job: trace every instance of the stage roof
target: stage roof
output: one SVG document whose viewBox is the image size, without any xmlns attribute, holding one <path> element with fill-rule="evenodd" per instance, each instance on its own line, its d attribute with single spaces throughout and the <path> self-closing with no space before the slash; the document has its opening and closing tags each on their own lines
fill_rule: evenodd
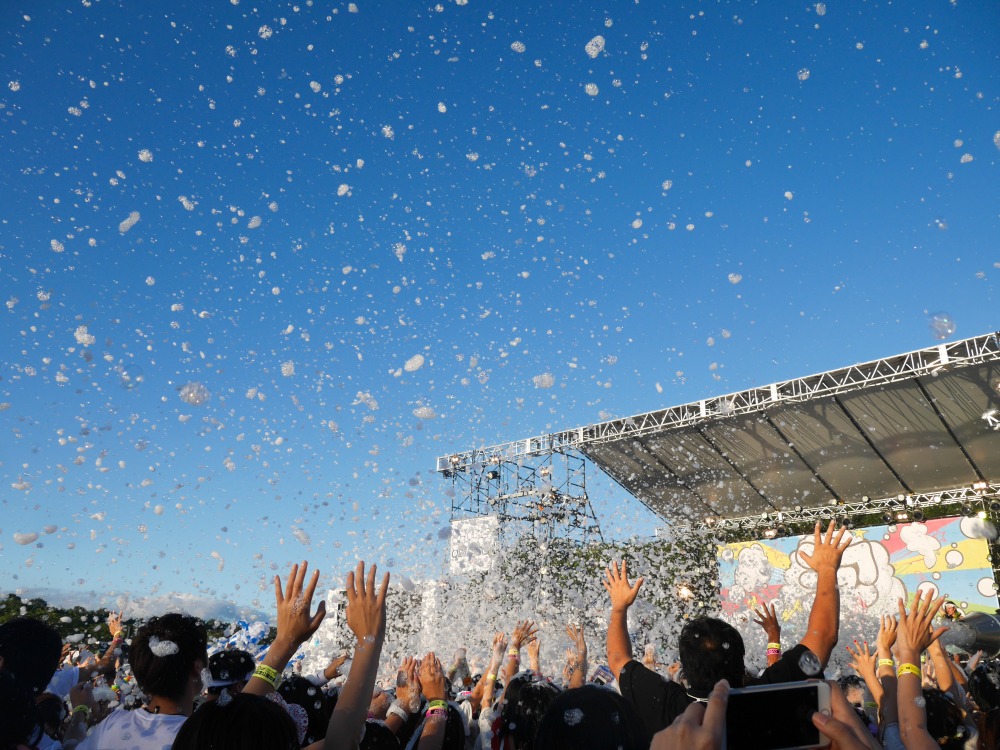
<svg viewBox="0 0 1000 750">
<path fill-rule="evenodd" d="M 732 518 L 832 505 L 836 502 L 933 492 L 983 482 L 1000 483 L 1000 339 L 993 333 L 823 373 L 603 423 L 439 458 L 438 470 L 447 473 L 490 461 L 516 461 L 566 450 L 578 450 L 666 521 L 684 523 L 713 518 Z"/>
</svg>

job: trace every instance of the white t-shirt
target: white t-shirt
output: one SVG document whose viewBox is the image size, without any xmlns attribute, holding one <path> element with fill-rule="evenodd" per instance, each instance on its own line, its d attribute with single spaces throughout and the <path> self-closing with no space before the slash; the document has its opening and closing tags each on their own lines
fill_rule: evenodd
<svg viewBox="0 0 1000 750">
<path fill-rule="evenodd" d="M 170 750 L 176 736 L 186 717 L 181 715 L 154 714 L 141 708 L 130 711 L 118 708 L 91 730 L 90 734 L 77 746 L 77 750 Z"/>
<path fill-rule="evenodd" d="M 47 686 L 45 691 L 61 698 L 66 698 L 69 694 L 70 690 L 80 682 L 80 671 L 77 666 L 60 668 L 54 673 Z"/>
</svg>

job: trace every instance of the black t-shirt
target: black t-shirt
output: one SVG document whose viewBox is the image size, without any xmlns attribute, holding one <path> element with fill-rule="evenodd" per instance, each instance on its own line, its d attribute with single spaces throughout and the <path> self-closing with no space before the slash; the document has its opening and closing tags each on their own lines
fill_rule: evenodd
<svg viewBox="0 0 1000 750">
<path fill-rule="evenodd" d="M 670 725 L 696 699 L 692 696 L 707 697 L 694 690 L 688 692 L 682 685 L 668 680 L 647 668 L 638 661 L 632 660 L 623 667 L 618 677 L 619 686 L 623 697 L 635 707 L 650 737 Z M 747 681 L 746 685 L 771 684 L 804 680 L 819 675 L 807 675 L 800 665 L 801 657 L 809 650 L 804 645 L 799 644 L 783 654 L 780 660 L 765 670 L 760 677 Z"/>
</svg>

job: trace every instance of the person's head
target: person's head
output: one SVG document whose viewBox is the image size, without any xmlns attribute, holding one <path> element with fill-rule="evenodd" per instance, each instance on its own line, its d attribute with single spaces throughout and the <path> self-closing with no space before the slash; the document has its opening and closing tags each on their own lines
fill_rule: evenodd
<svg viewBox="0 0 1000 750">
<path fill-rule="evenodd" d="M 996 708 L 988 712 L 979 715 L 978 726 L 978 733 L 979 733 L 977 750 L 995 750 L 995 748 L 1000 747 L 1000 708 Z"/>
<path fill-rule="evenodd" d="M 207 666 L 207 634 L 204 624 L 195 618 L 177 613 L 173 613 L 158 617 L 154 617 L 139 629 L 132 641 L 130 652 L 132 670 L 140 689 L 148 696 L 159 696 L 174 700 L 180 700 L 201 690 L 201 670 Z"/>
<path fill-rule="evenodd" d="M 992 660 L 982 663 L 969 675 L 967 687 L 970 695 L 981 711 L 986 712 L 996 709 L 1000 709 L 1000 661 Z"/>
<path fill-rule="evenodd" d="M 240 692 L 252 676 L 255 666 L 254 658 L 246 651 L 239 649 L 229 649 L 214 653 L 208 659 L 208 669 L 212 680 L 205 686 L 210 697 L 216 697 L 225 688 L 231 695 Z"/>
<path fill-rule="evenodd" d="M 463 750 L 465 746 L 465 720 L 456 707 L 449 703 L 447 709 L 446 723 L 441 750 Z M 425 719 L 418 728 L 422 734 L 426 726 L 426 722 L 432 719 Z M 414 739 L 409 744 L 413 744 L 418 741 Z M 362 745 L 361 750 L 368 750 Z"/>
<path fill-rule="evenodd" d="M 967 739 L 968 729 L 963 722 L 963 713 L 949 693 L 933 688 L 924 688 L 923 694 L 927 719 L 927 730 L 944 750 L 963 750 Z"/>
<path fill-rule="evenodd" d="M 12 750 L 24 745 L 34 745 L 40 737 L 34 695 L 30 687 L 18 680 L 8 671 L 0 669 L 0 750 Z"/>
<path fill-rule="evenodd" d="M 401 746 L 399 740 L 385 724 L 377 720 L 368 720 L 365 725 L 364 737 L 358 746 L 360 750 L 398 750 Z"/>
<path fill-rule="evenodd" d="M 690 621 L 683 627 L 678 642 L 679 658 L 690 686 L 692 690 L 711 691 L 719 680 L 725 678 L 734 688 L 744 685 L 745 667 L 744 662 L 745 650 L 742 638 L 737 630 L 720 619 L 709 617 L 701 617 Z"/>
<path fill-rule="evenodd" d="M 233 696 L 227 701 L 216 701 L 203 705 L 183 723 L 173 743 L 172 750 L 299 750 L 299 740 L 295 724 L 285 708 L 270 700 L 256 695 L 242 693 Z"/>
<path fill-rule="evenodd" d="M 849 675 L 843 677 L 838 681 L 848 702 L 856 707 L 864 707 L 868 697 L 867 687 L 863 679 L 856 675 Z"/>
<path fill-rule="evenodd" d="M 510 737 L 515 750 L 531 750 L 536 730 L 543 715 L 560 691 L 557 687 L 531 672 L 522 672 L 511 680 L 504 692 L 499 728 L 497 734 L 501 738 Z"/>
<path fill-rule="evenodd" d="M 47 735 L 55 739 L 62 739 L 62 723 L 67 714 L 66 707 L 61 698 L 50 693 L 42 693 L 36 700 L 37 720 Z"/>
<path fill-rule="evenodd" d="M 47 624 L 35 619 L 26 617 L 17 617 L 0 626 L 0 669 L 4 669 L 15 679 L 35 694 L 41 693 L 48 684 L 59 665 L 62 648 L 61 638 L 56 630 Z"/>
<path fill-rule="evenodd" d="M 956 619 L 960 614 L 957 605 L 954 601 L 949 600 L 945 602 L 943 609 L 943 616 L 949 619 Z"/>
<path fill-rule="evenodd" d="M 540 721 L 535 737 L 535 747 L 556 750 L 602 750 L 606 748 L 619 748 L 623 750 L 644 750 L 649 747 L 650 739 L 645 733 L 641 720 L 632 705 L 614 690 L 596 685 L 586 685 L 578 688 L 566 691 L 554 699 Z"/>
<path fill-rule="evenodd" d="M 283 680 L 278 688 L 278 692 L 287 703 L 300 706 L 305 710 L 308 721 L 304 745 L 308 745 L 314 742 L 322 740 L 325 736 L 331 712 L 328 702 L 327 696 L 307 679 L 297 674 Z"/>
</svg>

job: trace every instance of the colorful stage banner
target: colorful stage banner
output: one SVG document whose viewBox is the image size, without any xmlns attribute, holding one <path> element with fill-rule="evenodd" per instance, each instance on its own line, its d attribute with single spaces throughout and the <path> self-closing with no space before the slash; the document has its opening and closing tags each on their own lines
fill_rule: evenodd
<svg viewBox="0 0 1000 750">
<path fill-rule="evenodd" d="M 995 612 L 998 607 L 997 588 L 985 536 L 996 531 L 981 518 L 950 517 L 919 523 L 913 522 L 848 531 L 854 539 L 846 551 L 838 574 L 842 616 L 841 641 L 847 636 L 875 639 L 878 615 L 898 613 L 897 599 L 903 598 L 909 606 L 917 594 L 929 588 L 955 602 L 965 615 L 976 611 Z M 814 596 L 817 575 L 796 554 L 801 551 L 808 555 L 815 544 L 811 535 L 730 544 L 718 547 L 722 614 L 752 641 L 759 640 L 759 629 L 750 619 L 750 608 L 773 602 L 781 622 L 793 632 L 785 640 L 789 645 L 801 638 Z"/>
</svg>

